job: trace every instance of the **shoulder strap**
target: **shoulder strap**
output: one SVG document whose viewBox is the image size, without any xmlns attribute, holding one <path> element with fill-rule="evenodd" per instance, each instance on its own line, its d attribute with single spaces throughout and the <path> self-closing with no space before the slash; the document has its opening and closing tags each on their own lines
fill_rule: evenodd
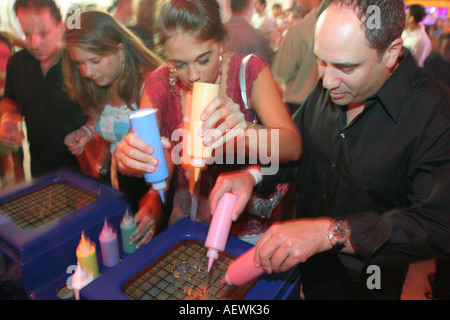
<svg viewBox="0 0 450 320">
<path fill-rule="evenodd" d="M 246 66 L 248 62 L 253 55 L 254 54 L 250 54 L 243 58 L 240 68 L 239 75 L 239 80 L 241 92 L 242 99 L 244 103 L 245 108 L 250 111 L 249 101 L 247 96 L 245 76 L 246 72 Z"/>
<path fill-rule="evenodd" d="M 249 105 L 249 101 L 247 96 L 246 87 L 246 83 L 245 79 L 246 69 L 247 64 L 250 59 L 255 54 L 250 54 L 243 58 L 240 68 L 239 75 L 239 80 L 241 92 L 242 99 L 244 103 L 245 108 L 248 110 L 252 110 Z M 295 119 L 299 113 L 300 108 L 299 107 L 293 115 L 292 114 L 292 119 Z M 256 118 L 256 113 L 255 115 L 255 120 Z"/>
</svg>

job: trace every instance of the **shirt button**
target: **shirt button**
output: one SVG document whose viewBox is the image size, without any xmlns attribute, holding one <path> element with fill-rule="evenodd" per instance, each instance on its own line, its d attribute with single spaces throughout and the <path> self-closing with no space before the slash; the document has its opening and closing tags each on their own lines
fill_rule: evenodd
<svg viewBox="0 0 450 320">
<path fill-rule="evenodd" d="M 345 139 L 346 138 L 346 134 L 345 133 L 341 133 L 340 135 L 342 139 Z"/>
<path fill-rule="evenodd" d="M 336 166 L 335 162 L 331 161 L 330 162 L 330 166 L 331 168 L 335 168 Z"/>
</svg>

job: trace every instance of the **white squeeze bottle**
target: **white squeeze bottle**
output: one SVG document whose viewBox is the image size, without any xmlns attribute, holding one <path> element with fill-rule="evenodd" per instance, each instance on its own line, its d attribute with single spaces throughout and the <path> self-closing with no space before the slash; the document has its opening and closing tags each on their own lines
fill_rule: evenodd
<svg viewBox="0 0 450 320">
<path fill-rule="evenodd" d="M 102 230 L 100 234 L 99 239 L 101 249 L 102 257 L 103 264 L 107 267 L 111 267 L 115 265 L 120 262 L 119 248 L 117 236 L 117 232 L 113 228 L 112 226 L 108 224 L 106 217 L 105 222 Z"/>
</svg>

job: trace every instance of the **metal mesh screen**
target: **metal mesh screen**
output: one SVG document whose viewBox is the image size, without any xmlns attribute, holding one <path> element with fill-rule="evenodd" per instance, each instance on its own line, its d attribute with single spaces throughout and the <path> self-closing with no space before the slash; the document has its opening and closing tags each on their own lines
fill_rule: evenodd
<svg viewBox="0 0 450 320">
<path fill-rule="evenodd" d="M 97 200 L 97 196 L 67 183 L 54 183 L 39 189 L 1 205 L 0 206 L 0 216 L 4 216 L 17 226 L 25 230 L 33 230 L 38 229 L 75 211 L 80 209 L 89 204 Z"/>
<path fill-rule="evenodd" d="M 257 280 L 243 286 L 238 287 L 225 285 L 221 287 L 219 285 L 226 272 L 228 265 L 236 258 L 226 253 L 220 253 L 219 258 L 215 261 L 209 275 L 207 272 L 208 260 L 206 256 L 207 251 L 203 244 L 197 241 L 191 240 L 186 240 L 181 242 L 171 249 L 140 272 L 125 284 L 122 291 L 128 297 L 133 300 L 242 300 Z"/>
</svg>

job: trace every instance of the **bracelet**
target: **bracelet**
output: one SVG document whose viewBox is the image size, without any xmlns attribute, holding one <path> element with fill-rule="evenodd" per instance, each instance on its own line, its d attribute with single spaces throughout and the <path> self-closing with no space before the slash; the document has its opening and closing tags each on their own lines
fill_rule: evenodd
<svg viewBox="0 0 450 320">
<path fill-rule="evenodd" d="M 81 127 L 80 129 L 85 131 L 88 135 L 89 137 L 89 142 L 92 138 L 92 133 L 90 129 L 85 126 Z"/>
<path fill-rule="evenodd" d="M 94 137 L 96 137 L 96 130 L 92 125 L 88 124 L 85 125 L 80 128 L 84 130 L 87 132 L 87 133 L 89 137 L 89 141 Z"/>
<path fill-rule="evenodd" d="M 262 180 L 262 175 L 260 171 L 254 168 L 249 168 L 244 170 L 252 175 L 255 181 L 255 186 L 259 184 Z"/>
</svg>

